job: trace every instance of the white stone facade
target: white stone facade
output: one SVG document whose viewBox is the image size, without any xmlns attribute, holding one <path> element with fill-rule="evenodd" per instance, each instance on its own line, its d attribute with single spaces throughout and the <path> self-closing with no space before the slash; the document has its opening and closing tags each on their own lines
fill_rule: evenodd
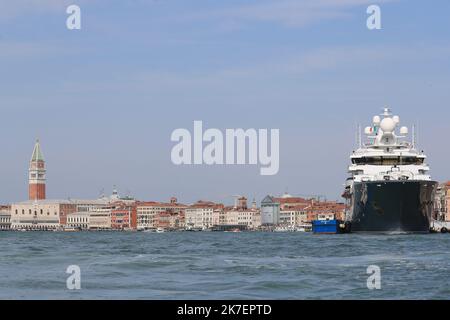
<svg viewBox="0 0 450 320">
<path fill-rule="evenodd" d="M 35 230 L 50 230 L 57 229 L 66 224 L 66 219 L 67 215 L 75 211 L 76 206 L 68 200 L 31 200 L 12 204 L 11 209 L 11 229 L 16 230 L 20 229 Z"/>
</svg>

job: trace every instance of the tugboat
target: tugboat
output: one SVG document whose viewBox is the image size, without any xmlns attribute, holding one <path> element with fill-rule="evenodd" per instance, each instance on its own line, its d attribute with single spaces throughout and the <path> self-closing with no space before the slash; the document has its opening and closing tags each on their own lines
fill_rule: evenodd
<svg viewBox="0 0 450 320">
<path fill-rule="evenodd" d="M 434 198 L 438 183 L 432 180 L 428 173 L 430 169 L 426 162 L 426 155 L 416 149 L 414 136 L 412 143 L 406 141 L 409 129 L 405 127 L 399 128 L 399 136 L 396 132 L 401 119 L 397 116 L 393 116 L 389 108 L 384 108 L 384 112 L 380 115 L 374 116 L 372 126 L 364 128 L 369 141 L 363 145 L 359 141 L 359 148 L 351 154 L 351 164 L 348 169 L 349 173 L 343 196 L 346 200 L 345 231 L 352 232 L 429 232 L 433 208 Z"/>
<path fill-rule="evenodd" d="M 312 230 L 314 234 L 334 234 L 345 233 L 345 226 L 346 225 L 342 224 L 342 221 L 335 218 L 337 217 L 333 214 L 319 214 L 317 220 L 313 220 L 312 223 Z"/>
</svg>

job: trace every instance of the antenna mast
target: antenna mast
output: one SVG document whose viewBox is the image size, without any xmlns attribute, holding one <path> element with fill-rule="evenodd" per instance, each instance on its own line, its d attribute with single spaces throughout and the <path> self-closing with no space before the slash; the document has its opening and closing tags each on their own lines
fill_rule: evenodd
<svg viewBox="0 0 450 320">
<path fill-rule="evenodd" d="M 362 125 L 358 124 L 357 125 L 356 131 L 357 129 L 356 135 L 356 139 L 357 147 L 360 148 L 361 148 L 361 126 Z"/>
</svg>

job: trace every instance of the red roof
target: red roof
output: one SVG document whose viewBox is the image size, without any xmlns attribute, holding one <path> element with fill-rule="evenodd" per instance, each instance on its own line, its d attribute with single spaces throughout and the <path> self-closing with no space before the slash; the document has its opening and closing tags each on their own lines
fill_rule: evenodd
<svg viewBox="0 0 450 320">
<path fill-rule="evenodd" d="M 287 198 L 274 198 L 274 202 L 277 202 L 281 204 L 288 203 L 309 203 L 310 201 L 310 200 L 298 197 L 291 197 Z"/>
<path fill-rule="evenodd" d="M 183 204 L 177 203 L 167 203 L 151 201 L 140 201 L 142 202 L 137 202 L 136 205 L 142 207 L 188 207 L 188 206 Z"/>
</svg>

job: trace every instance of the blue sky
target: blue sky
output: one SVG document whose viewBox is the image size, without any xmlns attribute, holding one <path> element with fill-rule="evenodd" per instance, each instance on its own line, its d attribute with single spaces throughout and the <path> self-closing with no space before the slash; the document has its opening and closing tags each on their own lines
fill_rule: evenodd
<svg viewBox="0 0 450 320">
<path fill-rule="evenodd" d="M 174 195 L 184 202 L 206 199 L 231 202 L 231 195 L 242 194 L 260 201 L 265 194 L 280 194 L 287 190 L 293 194 L 324 194 L 330 199 L 339 199 L 355 137 L 354 128 L 358 122 L 364 126 L 387 104 L 401 117 L 402 125 L 419 124 L 419 144 L 428 154 L 433 177 L 438 180 L 448 180 L 450 97 L 450 2 L 443 0 L 429 1 L 301 0 L 255 1 L 185 1 L 165 0 L 143 1 L 72 0 L 8 1 L 0 0 L 0 145 L 1 155 L 0 178 L 0 204 L 27 198 L 27 169 L 35 138 L 40 137 L 47 162 L 47 193 L 50 198 L 95 198 L 103 188 L 108 192 L 116 185 L 122 193 L 128 192 L 142 200 L 165 200 Z M 206 128 L 280 128 L 280 172 L 275 176 L 259 176 L 259 166 L 174 166 L 170 159 L 172 130 L 179 128 L 192 129 L 194 120 L 202 120 Z M 78 3 L 82 12 L 82 29 L 74 32 L 66 29 L 66 6 Z M 381 5 L 382 30 L 370 31 L 366 28 L 366 7 L 371 4 Z"/>
</svg>

